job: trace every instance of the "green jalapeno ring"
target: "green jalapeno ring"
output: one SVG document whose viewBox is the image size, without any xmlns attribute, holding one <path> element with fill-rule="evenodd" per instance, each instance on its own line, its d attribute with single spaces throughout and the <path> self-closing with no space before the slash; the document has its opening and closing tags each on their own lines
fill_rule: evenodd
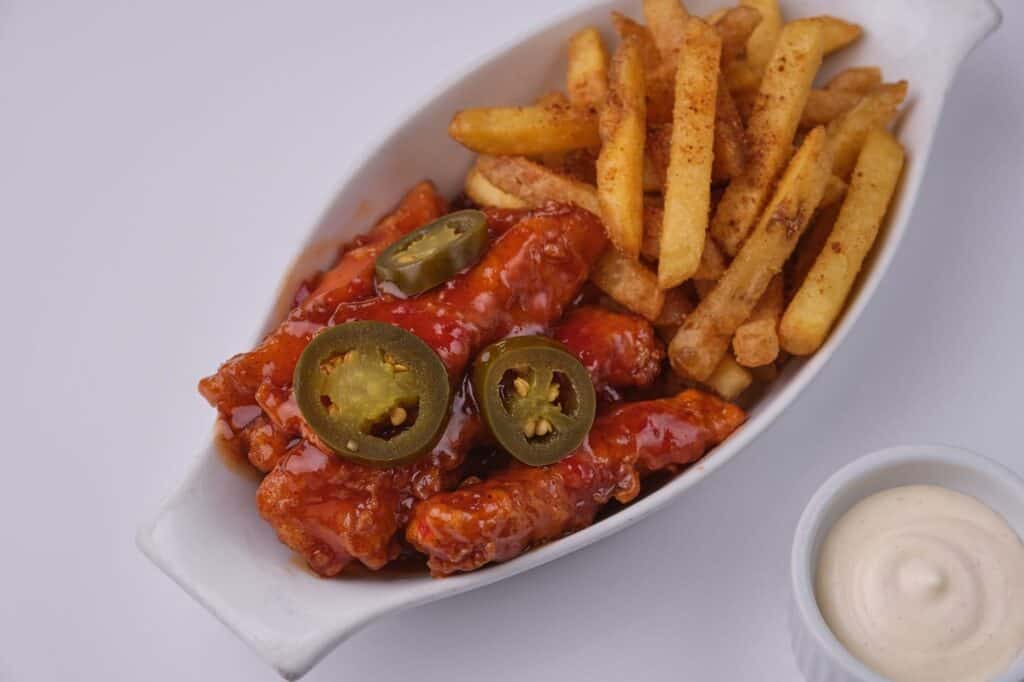
<svg viewBox="0 0 1024 682">
<path fill-rule="evenodd" d="M 559 343 L 547 337 L 527 336 L 503 340 L 488 347 L 478 356 L 472 371 L 472 383 L 476 400 L 485 423 L 500 446 L 525 464 L 539 466 L 555 463 L 580 446 L 592 427 L 596 409 L 596 394 L 590 377 L 585 367 Z"/>
<path fill-rule="evenodd" d="M 420 338 L 401 328 L 381 322 L 357 321 L 331 327 L 318 334 L 303 351 L 294 373 L 294 390 L 299 410 L 317 437 L 340 456 L 365 463 L 384 466 L 406 463 L 427 452 L 437 441 L 444 429 L 451 399 L 451 389 L 446 368 L 436 353 Z"/>
<path fill-rule="evenodd" d="M 483 212 L 469 209 L 448 214 L 410 233 L 390 246 L 377 257 L 375 264 L 375 273 L 378 284 L 388 283 L 399 290 L 405 296 L 417 295 L 446 281 L 462 270 L 478 261 L 488 244 L 487 218 Z"/>
</svg>

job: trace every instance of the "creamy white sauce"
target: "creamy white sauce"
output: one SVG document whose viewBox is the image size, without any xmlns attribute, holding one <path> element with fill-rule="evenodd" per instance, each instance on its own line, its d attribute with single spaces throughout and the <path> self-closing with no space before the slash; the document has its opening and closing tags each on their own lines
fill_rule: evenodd
<svg viewBox="0 0 1024 682">
<path fill-rule="evenodd" d="M 983 682 L 1005 671 L 1024 648 L 1024 544 L 1002 517 L 972 497 L 942 487 L 918 485 L 893 488 L 865 498 L 850 509 L 830 531 L 820 552 L 816 580 L 816 598 L 828 626 L 851 654 L 871 668 L 894 681 Z"/>
</svg>

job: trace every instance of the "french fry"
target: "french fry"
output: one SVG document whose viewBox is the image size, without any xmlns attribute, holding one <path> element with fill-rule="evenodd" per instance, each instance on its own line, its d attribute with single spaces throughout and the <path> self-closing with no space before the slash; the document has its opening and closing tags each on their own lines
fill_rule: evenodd
<svg viewBox="0 0 1024 682">
<path fill-rule="evenodd" d="M 713 281 L 717 281 L 724 273 L 726 269 L 726 263 L 725 256 L 715 242 L 710 239 L 706 239 L 705 241 L 700 263 L 697 270 L 694 274 L 694 280 Z"/>
<path fill-rule="evenodd" d="M 822 199 L 819 205 L 819 210 L 838 203 L 844 198 L 847 190 L 847 184 L 836 176 L 830 174 Z"/>
<path fill-rule="evenodd" d="M 753 377 L 750 371 L 738 364 L 731 355 L 726 354 L 714 371 L 707 379 L 705 383 L 713 391 L 725 400 L 735 400 L 753 383 Z"/>
<path fill-rule="evenodd" d="M 722 65 L 726 65 L 739 58 L 746 53 L 748 40 L 762 18 L 760 12 L 753 7 L 739 6 L 724 10 L 719 18 L 713 21 L 709 19 L 708 23 L 712 24 L 721 37 L 722 41 Z"/>
<path fill-rule="evenodd" d="M 592 282 L 619 304 L 653 322 L 658 319 L 664 304 L 665 294 L 657 285 L 657 276 L 642 264 L 620 253 L 615 248 L 608 248 L 595 265 L 590 276 Z"/>
<path fill-rule="evenodd" d="M 574 204 L 597 214 L 599 210 L 596 189 L 592 186 L 557 173 L 542 165 L 521 157 L 495 156 L 484 155 L 478 159 L 475 167 L 493 186 L 523 202 L 527 206 L 539 206 L 548 201 L 556 201 Z"/>
<path fill-rule="evenodd" d="M 664 190 L 665 178 L 669 162 L 671 147 L 672 124 L 648 124 L 645 142 L 644 175 L 644 191 L 660 193 Z"/>
<path fill-rule="evenodd" d="M 726 271 L 714 287 L 687 318 L 670 345 L 669 356 L 676 373 L 698 381 L 706 381 L 727 353 L 730 341 L 737 328 L 747 320 L 774 276 L 780 272 L 821 199 L 831 166 L 830 152 L 824 128 L 819 127 L 810 132 L 788 166 L 756 227 Z"/>
<path fill-rule="evenodd" d="M 643 165 L 646 128 L 645 79 L 643 64 L 642 47 L 638 39 L 631 35 L 623 41 L 611 62 L 609 83 L 610 95 L 601 112 L 601 134 L 603 143 L 597 162 L 597 191 L 601 217 L 613 245 L 629 257 L 638 259 L 643 232 Z"/>
<path fill-rule="evenodd" d="M 882 70 L 876 66 L 868 67 L 850 67 L 841 71 L 831 78 L 825 86 L 825 90 L 851 92 L 863 95 L 868 93 L 882 84 Z"/>
<path fill-rule="evenodd" d="M 819 205 L 819 209 L 799 241 L 792 256 L 787 263 L 787 292 L 794 293 L 799 289 L 825 244 L 832 229 L 841 207 L 840 203 L 835 203 L 825 208 Z"/>
<path fill-rule="evenodd" d="M 527 203 L 518 197 L 507 193 L 496 187 L 483 175 L 476 163 L 467 175 L 464 185 L 464 190 L 467 196 L 475 203 L 480 206 L 515 209 L 527 207 Z"/>
<path fill-rule="evenodd" d="M 724 16 L 728 12 L 730 8 L 719 8 L 706 15 L 704 19 L 705 19 L 706 23 L 713 25 L 717 24 Z"/>
<path fill-rule="evenodd" d="M 685 27 L 688 17 L 688 13 L 680 0 L 644 0 L 643 5 L 644 17 L 662 60 L 671 64 L 678 64 L 683 48 Z"/>
<path fill-rule="evenodd" d="M 807 19 L 811 21 L 816 21 L 820 23 L 823 35 L 823 50 L 825 55 L 831 54 L 848 46 L 860 38 L 863 32 L 859 25 L 828 15 L 823 15 Z"/>
<path fill-rule="evenodd" d="M 658 270 L 658 284 L 663 289 L 669 289 L 692 277 L 698 268 L 707 232 L 715 125 L 715 116 L 721 41 L 716 31 L 695 16 L 686 22 L 684 45 L 677 72 L 675 112 L 672 132 L 670 160 L 666 177 L 664 200 L 664 215 Z"/>
<path fill-rule="evenodd" d="M 782 275 L 776 275 L 772 280 L 747 320 L 737 328 L 732 340 L 733 353 L 738 364 L 748 367 L 760 367 L 774 362 L 778 355 L 780 346 L 778 332 L 778 327 L 784 304 Z"/>
<path fill-rule="evenodd" d="M 641 247 L 641 256 L 648 261 L 654 262 L 658 260 L 660 253 L 660 245 L 664 211 L 661 202 L 649 196 L 645 196 L 644 205 L 644 232 Z"/>
<path fill-rule="evenodd" d="M 712 183 L 722 183 L 740 175 L 745 169 L 747 161 L 743 122 L 733 97 L 725 83 L 724 78 L 720 77 L 718 85 L 715 115 L 714 144 L 712 170 Z"/>
<path fill-rule="evenodd" d="M 760 77 L 749 62 L 745 59 L 735 59 L 723 66 L 723 76 L 730 91 L 734 97 L 739 97 L 745 93 L 751 92 L 756 93 L 760 84 Z"/>
<path fill-rule="evenodd" d="M 648 28 L 617 12 L 612 12 L 612 23 L 623 42 L 630 40 L 636 41 L 641 49 L 645 79 L 646 118 L 651 123 L 671 123 L 674 89 L 674 80 L 675 64 L 663 60 L 651 32 Z"/>
<path fill-rule="evenodd" d="M 758 11 L 761 16 L 761 20 L 748 39 L 746 49 L 748 61 L 758 76 L 764 73 L 769 62 L 772 58 L 783 29 L 783 22 L 778 0 L 741 0 L 741 6 L 749 7 Z"/>
<path fill-rule="evenodd" d="M 785 25 L 778 41 L 778 46 L 762 81 L 756 102 L 747 127 L 747 138 L 750 149 L 750 159 L 743 173 L 731 181 L 712 219 L 711 234 L 729 255 L 736 254 L 768 199 L 768 193 L 785 163 L 815 75 L 821 62 L 822 54 L 821 28 L 819 22 L 798 20 Z"/>
<path fill-rule="evenodd" d="M 833 173 L 844 181 L 849 179 L 863 144 L 870 130 L 876 128 L 885 128 L 895 117 L 907 93 L 907 81 L 901 81 L 894 84 L 886 84 L 865 96 L 850 110 L 829 124 L 828 130 L 833 156 Z"/>
<path fill-rule="evenodd" d="M 599 32 L 591 27 L 578 31 L 570 38 L 568 54 L 567 87 L 570 101 L 575 107 L 598 110 L 605 100 L 608 88 L 607 79 L 608 55 Z"/>
<path fill-rule="evenodd" d="M 570 107 L 528 106 L 466 109 L 456 113 L 449 127 L 450 136 L 471 150 L 484 154 L 515 155 L 535 155 L 591 147 L 600 143 L 597 116 Z"/>
<path fill-rule="evenodd" d="M 868 134 L 858 159 L 848 193 L 828 239 L 803 283 L 785 311 L 780 326 L 780 335 L 783 347 L 792 354 L 805 355 L 813 352 L 821 346 L 839 315 L 868 252 L 873 245 L 898 183 L 905 155 L 901 144 L 883 130 L 873 129 Z"/>
<path fill-rule="evenodd" d="M 801 117 L 800 126 L 808 128 L 820 125 L 826 125 L 854 107 L 860 101 L 862 94 L 845 90 L 815 89 L 810 91 Z"/>
<path fill-rule="evenodd" d="M 569 101 L 565 94 L 559 91 L 555 90 L 546 93 L 537 98 L 534 104 L 539 107 L 545 107 L 555 109 L 565 108 L 569 103 Z"/>
</svg>

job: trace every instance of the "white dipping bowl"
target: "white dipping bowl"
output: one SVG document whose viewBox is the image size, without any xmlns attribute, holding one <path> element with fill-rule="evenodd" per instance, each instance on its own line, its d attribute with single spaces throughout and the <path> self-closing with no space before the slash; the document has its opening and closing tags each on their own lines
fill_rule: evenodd
<svg viewBox="0 0 1024 682">
<path fill-rule="evenodd" d="M 828 627 L 817 604 L 814 589 L 819 550 L 832 527 L 854 504 L 871 495 L 895 487 L 907 485 L 937 485 L 972 496 L 1001 515 L 1020 537 L 1024 539 L 1024 479 L 1004 466 L 971 451 L 936 445 L 914 445 L 890 448 L 867 455 L 849 464 L 830 477 L 811 499 L 800 518 L 795 534 L 791 557 L 791 597 L 789 622 L 793 651 L 799 668 L 808 682 L 885 682 L 885 678 L 870 669 L 845 649 Z M 995 682 L 1019 682 L 1024 679 L 1024 655 L 994 681 Z"/>
</svg>

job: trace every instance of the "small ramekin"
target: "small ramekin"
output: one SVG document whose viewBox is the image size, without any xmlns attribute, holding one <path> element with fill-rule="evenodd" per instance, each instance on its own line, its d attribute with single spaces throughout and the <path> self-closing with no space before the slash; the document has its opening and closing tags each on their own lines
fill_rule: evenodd
<svg viewBox="0 0 1024 682">
<path fill-rule="evenodd" d="M 791 593 L 789 623 L 792 647 L 799 668 L 808 682 L 886 682 L 884 678 L 871 670 L 846 650 L 829 629 L 818 607 L 814 592 L 814 580 L 819 550 L 828 532 L 839 518 L 857 502 L 872 494 L 901 485 L 926 484 L 943 486 L 972 496 L 1002 515 L 1019 536 L 1024 538 L 1024 479 L 1002 465 L 970 451 L 937 445 L 914 445 L 890 448 L 867 455 L 849 464 L 831 476 L 812 498 L 802 514 L 795 533 L 791 557 Z M 993 682 L 1019 682 L 1024 679 L 1024 656 L 1020 656 L 1010 668 Z"/>
</svg>

